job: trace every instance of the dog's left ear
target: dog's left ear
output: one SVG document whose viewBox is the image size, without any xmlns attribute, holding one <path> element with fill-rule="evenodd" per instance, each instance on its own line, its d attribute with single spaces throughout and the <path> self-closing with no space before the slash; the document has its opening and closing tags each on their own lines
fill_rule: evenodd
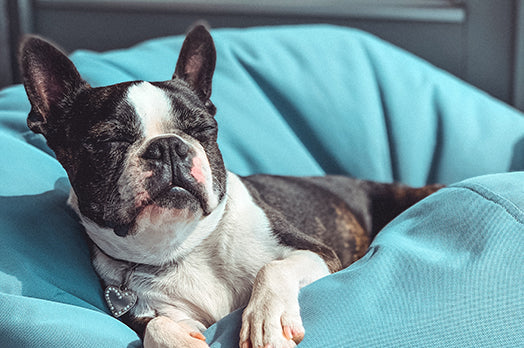
<svg viewBox="0 0 524 348">
<path fill-rule="evenodd" d="M 211 95 L 212 87 L 212 79 L 215 68 L 216 60 L 216 52 L 212 37 L 204 25 L 196 25 L 187 35 L 181 49 L 173 78 L 180 78 L 187 82 L 205 104 L 212 115 L 217 111 L 209 99 Z"/>
<path fill-rule="evenodd" d="M 27 120 L 29 128 L 37 133 L 47 134 L 49 122 L 55 118 L 75 93 L 83 88 L 89 87 L 88 83 L 83 80 L 74 65 L 64 53 L 52 44 L 36 36 L 27 36 L 20 45 L 20 66 L 24 85 L 32 108 Z"/>
</svg>

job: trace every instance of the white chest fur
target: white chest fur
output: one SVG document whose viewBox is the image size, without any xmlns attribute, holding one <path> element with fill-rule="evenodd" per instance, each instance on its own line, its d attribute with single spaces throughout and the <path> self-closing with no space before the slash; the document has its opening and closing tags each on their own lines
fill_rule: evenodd
<svg viewBox="0 0 524 348">
<path fill-rule="evenodd" d="M 228 173 L 228 197 L 224 212 L 216 229 L 204 240 L 175 264 L 164 267 L 155 267 L 139 266 L 128 276 L 130 265 L 104 255 L 100 250 L 95 250 L 93 263 L 97 271 L 106 284 L 122 284 L 127 277 L 127 286 L 138 294 L 138 302 L 131 313 L 138 317 L 144 316 L 165 315 L 176 321 L 185 320 L 197 321 L 206 327 L 232 311 L 248 302 L 255 276 L 262 266 L 273 260 L 283 258 L 292 250 L 279 244 L 270 232 L 269 222 L 263 211 L 255 204 L 242 182 L 234 174 Z M 166 249 L 170 243 L 165 243 Z"/>
</svg>

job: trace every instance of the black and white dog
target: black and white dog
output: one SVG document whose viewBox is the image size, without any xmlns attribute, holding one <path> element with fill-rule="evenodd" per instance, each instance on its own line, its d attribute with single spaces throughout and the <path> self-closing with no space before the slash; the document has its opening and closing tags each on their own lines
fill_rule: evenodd
<svg viewBox="0 0 524 348">
<path fill-rule="evenodd" d="M 143 337 L 145 347 L 207 347 L 202 333 L 207 327 L 235 309 L 245 306 L 240 337 L 240 347 L 294 347 L 304 336 L 298 300 L 299 288 L 349 265 L 364 254 L 371 240 L 382 227 L 406 208 L 437 190 L 440 186 L 429 186 L 417 189 L 395 184 L 382 184 L 338 176 L 316 177 L 288 177 L 261 175 L 240 177 L 226 170 L 217 143 L 217 124 L 214 118 L 216 110 L 210 99 L 216 55 L 212 38 L 205 27 L 197 26 L 186 36 L 172 79 L 164 82 L 133 81 L 94 89 L 83 80 L 70 60 L 50 43 L 35 37 L 26 38 L 21 47 L 21 65 L 24 85 L 32 107 L 27 121 L 30 129 L 45 136 L 50 147 L 67 172 L 72 186 L 69 202 L 78 215 L 91 241 L 93 264 L 105 287 L 105 298 L 113 315 L 119 317 Z"/>
</svg>

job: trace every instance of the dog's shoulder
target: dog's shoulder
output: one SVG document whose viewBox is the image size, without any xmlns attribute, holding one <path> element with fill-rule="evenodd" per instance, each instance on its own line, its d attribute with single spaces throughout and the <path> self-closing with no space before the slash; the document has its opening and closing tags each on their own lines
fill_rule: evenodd
<svg viewBox="0 0 524 348">
<path fill-rule="evenodd" d="M 307 249 L 315 251 L 322 256 L 332 271 L 336 271 L 343 265 L 347 265 L 363 255 L 370 241 L 368 234 L 370 224 L 368 210 L 369 202 L 365 190 L 360 181 L 346 177 L 338 176 L 316 177 L 300 177 L 261 175 L 254 175 L 241 178 L 244 184 L 257 204 L 265 213 L 271 225 L 272 231 L 283 244 L 293 246 L 298 249 Z"/>
</svg>

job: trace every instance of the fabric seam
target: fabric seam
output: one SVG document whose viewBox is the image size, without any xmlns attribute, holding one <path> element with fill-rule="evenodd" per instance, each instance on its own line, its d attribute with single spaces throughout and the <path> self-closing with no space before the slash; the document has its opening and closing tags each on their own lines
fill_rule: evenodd
<svg viewBox="0 0 524 348">
<path fill-rule="evenodd" d="M 524 225 L 524 211 L 518 207 L 515 203 L 481 184 L 475 183 L 468 183 L 463 185 L 457 186 L 452 186 L 449 188 L 460 188 L 469 190 L 477 194 L 483 198 L 487 200 L 496 204 L 502 208 L 517 222 L 522 225 Z"/>
</svg>

